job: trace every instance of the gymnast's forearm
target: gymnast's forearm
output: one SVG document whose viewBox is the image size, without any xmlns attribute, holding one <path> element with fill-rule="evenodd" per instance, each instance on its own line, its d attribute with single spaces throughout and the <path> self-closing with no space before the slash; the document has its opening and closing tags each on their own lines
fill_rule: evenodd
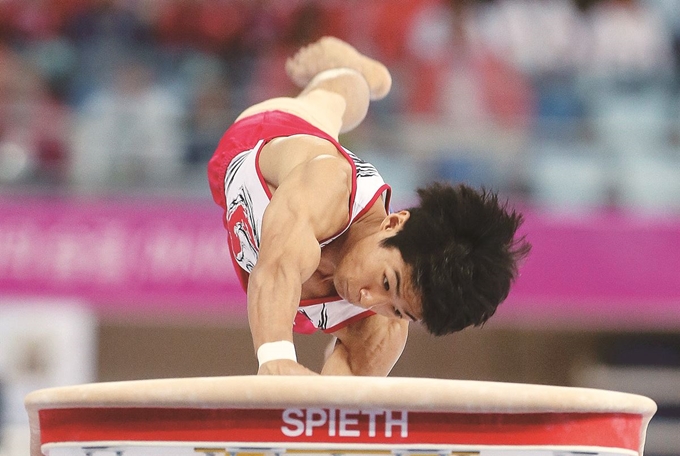
<svg viewBox="0 0 680 456">
<path fill-rule="evenodd" d="M 335 375 L 339 376 L 360 375 L 353 372 L 350 363 L 350 356 L 346 347 L 339 341 L 337 341 L 333 350 L 326 360 L 321 372 L 322 375 Z"/>
<path fill-rule="evenodd" d="M 366 376 L 387 376 L 398 357 L 391 353 L 383 353 L 383 356 L 375 358 L 367 355 L 366 352 L 359 350 L 352 352 L 342 343 L 338 342 L 333 351 L 326 361 L 321 372 L 322 375 L 343 375 Z"/>
<path fill-rule="evenodd" d="M 249 283 L 248 306 L 249 323 L 259 366 L 258 375 L 312 375 L 316 374 L 298 363 L 293 342 L 291 323 L 294 317 L 297 304 L 293 299 L 299 299 L 299 294 L 291 293 L 275 293 L 279 286 L 284 290 L 291 290 L 295 287 L 285 288 L 281 284 L 287 282 L 275 274 L 265 273 L 252 275 Z"/>
<path fill-rule="evenodd" d="M 250 275 L 248 287 L 248 318 L 255 351 L 266 343 L 286 341 L 293 343 L 292 328 L 301 296 L 302 284 L 311 276 L 318 266 L 320 255 L 320 247 L 308 225 L 296 219 L 295 214 L 286 210 L 284 201 L 279 205 L 271 203 L 264 217 L 259 259 Z M 276 225 L 277 219 L 290 228 L 285 230 Z"/>
<path fill-rule="evenodd" d="M 299 280 L 295 281 L 294 276 L 287 274 L 279 268 L 272 268 L 258 265 L 252 272 L 248 286 L 248 319 L 255 351 L 264 343 L 280 341 L 293 341 L 292 326 L 299 300 L 299 291 L 300 287 Z"/>
<path fill-rule="evenodd" d="M 377 315 L 373 316 L 352 324 L 334 333 L 337 338 L 333 351 L 327 359 L 321 373 L 325 375 L 387 376 L 403 351 L 406 342 L 408 331 L 408 323 L 404 320 L 390 320 Z"/>
</svg>

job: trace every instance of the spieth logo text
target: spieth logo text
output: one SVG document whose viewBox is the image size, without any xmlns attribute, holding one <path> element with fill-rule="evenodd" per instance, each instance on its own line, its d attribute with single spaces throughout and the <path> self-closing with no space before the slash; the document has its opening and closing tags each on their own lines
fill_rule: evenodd
<svg viewBox="0 0 680 456">
<path fill-rule="evenodd" d="M 404 410 L 397 411 L 387 410 L 330 409 L 318 408 L 288 408 L 283 411 L 281 431 L 286 437 L 313 436 L 346 437 L 384 437 L 388 438 L 395 437 L 408 438 L 408 412 Z"/>
</svg>

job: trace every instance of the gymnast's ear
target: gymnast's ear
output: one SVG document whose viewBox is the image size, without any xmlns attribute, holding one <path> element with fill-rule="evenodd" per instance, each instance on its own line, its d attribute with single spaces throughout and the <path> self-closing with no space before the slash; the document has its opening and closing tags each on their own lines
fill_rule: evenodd
<svg viewBox="0 0 680 456">
<path fill-rule="evenodd" d="M 407 210 L 403 210 L 398 212 L 392 213 L 386 216 L 381 225 L 381 229 L 387 231 L 400 229 L 403 225 L 410 217 L 410 212 Z"/>
</svg>

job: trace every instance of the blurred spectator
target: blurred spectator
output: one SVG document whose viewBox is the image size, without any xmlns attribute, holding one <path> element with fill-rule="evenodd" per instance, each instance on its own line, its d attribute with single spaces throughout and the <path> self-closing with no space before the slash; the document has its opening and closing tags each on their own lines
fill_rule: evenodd
<svg viewBox="0 0 680 456">
<path fill-rule="evenodd" d="M 64 177 L 64 168 L 67 157 L 66 142 L 69 112 L 58 100 L 50 97 L 46 83 L 34 67 L 0 40 L 0 181 L 9 182 L 26 182 L 36 178 L 39 182 L 60 183 Z"/>
<path fill-rule="evenodd" d="M 665 126 L 666 116 L 667 82 L 673 69 L 672 52 L 672 33 L 667 22 L 646 3 L 636 0 L 606 0 L 596 5 L 587 12 L 591 37 L 591 50 L 583 71 L 584 81 L 589 83 L 583 88 L 588 91 L 588 107 L 599 136 L 614 155 L 639 155 L 658 151 L 666 139 Z"/>
<path fill-rule="evenodd" d="M 162 46 L 200 51 L 228 57 L 236 49 L 241 45 L 249 17 L 247 2 L 239 0 L 161 0 L 156 7 L 158 12 L 154 26 L 156 37 Z"/>
<path fill-rule="evenodd" d="M 202 167 L 201 172 L 204 173 L 204 166 L 212 156 L 220 139 L 237 114 L 233 110 L 230 102 L 231 96 L 228 84 L 225 79 L 218 74 L 205 78 L 194 89 L 189 107 L 188 124 L 188 139 L 187 152 L 185 158 L 186 163 L 193 166 L 198 165 Z"/>
<path fill-rule="evenodd" d="M 672 33 L 663 18 L 647 4 L 638 0 L 603 0 L 592 8 L 588 13 L 589 31 L 589 55 L 587 61 L 587 68 L 594 76 L 614 78 L 633 79 L 643 77 L 657 76 L 664 73 L 667 75 L 672 61 Z"/>
<path fill-rule="evenodd" d="M 302 46 L 312 42 L 324 35 L 324 28 L 325 18 L 324 11 L 318 2 L 305 1 L 296 5 L 297 2 L 279 2 L 277 7 L 270 6 L 252 15 L 253 19 L 245 38 L 254 57 L 245 103 L 246 106 L 284 94 L 295 96 L 299 91 L 288 78 L 285 71 L 285 62 L 290 57 Z M 277 4 L 277 2 L 269 2 L 265 0 L 263 4 L 272 3 Z"/>
<path fill-rule="evenodd" d="M 91 94 L 77 113 L 73 151 L 72 178 L 75 184 L 93 188 L 114 184 L 125 186 L 151 184 L 163 186 L 172 185 L 185 150 L 186 135 L 183 126 L 185 112 L 178 98 L 155 80 L 152 68 L 141 60 L 134 60 L 116 68 L 112 82 Z"/>
<path fill-rule="evenodd" d="M 611 171 L 613 194 L 617 204 L 638 209 L 644 206 L 657 209 L 677 206 L 680 199 L 674 184 L 678 179 L 680 169 L 669 153 L 667 101 L 669 97 L 668 82 L 672 69 L 672 35 L 669 25 L 659 13 L 650 7 L 650 3 L 639 0 L 606 0 L 596 5 L 587 12 L 591 34 L 591 52 L 584 71 L 588 84 L 583 87 L 588 91 L 588 108 L 596 138 L 608 160 Z"/>
<path fill-rule="evenodd" d="M 524 72 L 531 75 L 549 74 L 563 71 L 571 72 L 582 58 L 587 44 L 584 38 L 584 26 L 582 18 L 573 2 L 561 0 L 499 0 L 492 3 L 481 5 L 478 9 L 478 21 L 479 25 L 476 29 L 477 38 L 483 41 L 499 55 L 503 55 Z"/>
<path fill-rule="evenodd" d="M 106 83 L 109 76 L 117 71 L 118 67 L 132 55 L 153 49 L 150 42 L 152 36 L 150 25 L 144 22 L 135 7 L 141 3 L 119 0 L 87 0 L 87 7 L 79 9 L 65 24 L 66 35 L 75 48 L 78 56 L 78 70 L 75 75 L 73 101 L 79 103 L 88 96 L 91 91 L 98 90 L 101 85 Z M 155 52 L 147 52 L 147 61 L 155 56 Z"/>
<path fill-rule="evenodd" d="M 575 76 L 586 51 L 585 26 L 582 16 L 573 2 L 561 0 L 500 0 L 478 8 L 478 26 L 473 31 L 475 40 L 480 40 L 493 50 L 496 55 L 503 56 L 530 80 L 535 92 L 535 114 L 540 122 L 545 119 L 551 121 L 569 121 L 580 118 L 584 115 L 583 104 L 575 84 Z"/>
<path fill-rule="evenodd" d="M 657 12 L 658 15 L 663 18 L 669 29 L 672 36 L 672 67 L 673 73 L 669 81 L 670 89 L 670 95 L 668 99 L 667 111 L 669 119 L 669 137 L 670 145 L 677 151 L 680 147 L 680 9 L 677 0 L 648 0 L 646 3 Z"/>
<path fill-rule="evenodd" d="M 402 142 L 409 142 L 412 149 L 418 149 L 419 166 L 429 168 L 432 178 L 485 186 L 499 189 L 505 186 L 513 172 L 509 170 L 522 162 L 516 158 L 528 134 L 534 113 L 534 95 L 530 79 L 503 55 L 495 53 L 476 30 L 479 25 L 478 7 L 475 2 L 468 0 L 430 1 L 421 3 L 422 7 L 412 19 L 405 41 L 408 67 L 399 90 L 406 92 L 402 112 L 404 129 L 411 138 L 403 137 Z"/>
<path fill-rule="evenodd" d="M 470 125 L 490 124 L 506 128 L 524 128 L 533 113 L 532 88 L 528 79 L 509 61 L 499 54 L 494 53 L 483 40 L 473 40 L 477 17 L 474 4 L 467 0 L 450 0 L 446 3 L 436 2 L 425 6 L 414 19 L 409 35 L 408 48 L 412 60 L 416 63 L 409 86 L 413 89 L 407 109 L 441 117 L 443 121 L 455 128 Z"/>
<path fill-rule="evenodd" d="M 368 2 L 357 0 L 329 0 L 321 2 L 315 2 L 325 13 L 322 29 L 328 34 L 337 36 L 366 52 L 383 62 L 394 71 L 398 73 L 406 55 L 406 41 L 412 18 L 426 5 L 439 0 L 375 0 Z"/>
</svg>

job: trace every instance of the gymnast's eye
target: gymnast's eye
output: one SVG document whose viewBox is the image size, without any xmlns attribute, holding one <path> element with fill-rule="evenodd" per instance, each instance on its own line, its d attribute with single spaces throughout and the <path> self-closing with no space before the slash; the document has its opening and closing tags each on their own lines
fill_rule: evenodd
<svg viewBox="0 0 680 456">
<path fill-rule="evenodd" d="M 384 275 L 383 280 L 383 285 L 385 290 L 388 291 L 389 291 L 390 287 L 389 282 L 386 276 L 387 275 Z"/>
</svg>

